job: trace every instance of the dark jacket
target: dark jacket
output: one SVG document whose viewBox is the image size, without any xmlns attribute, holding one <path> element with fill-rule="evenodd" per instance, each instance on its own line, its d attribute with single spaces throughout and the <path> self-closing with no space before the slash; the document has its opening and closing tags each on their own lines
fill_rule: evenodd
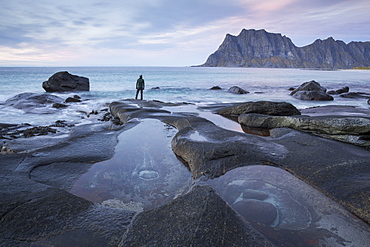
<svg viewBox="0 0 370 247">
<path fill-rule="evenodd" d="M 144 89 L 145 87 L 144 79 L 142 79 L 141 76 L 138 80 L 137 78 L 136 89 Z"/>
</svg>

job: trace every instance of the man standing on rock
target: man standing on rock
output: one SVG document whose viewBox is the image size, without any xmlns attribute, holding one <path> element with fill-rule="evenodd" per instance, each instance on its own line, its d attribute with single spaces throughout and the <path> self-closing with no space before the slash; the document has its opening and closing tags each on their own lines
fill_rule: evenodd
<svg viewBox="0 0 370 247">
<path fill-rule="evenodd" d="M 137 80 L 136 84 L 136 88 L 137 90 L 135 99 L 139 98 L 138 97 L 139 91 L 141 94 L 141 100 L 143 100 L 143 91 L 145 87 L 144 78 L 143 80 L 142 76 L 141 74 Z"/>
</svg>

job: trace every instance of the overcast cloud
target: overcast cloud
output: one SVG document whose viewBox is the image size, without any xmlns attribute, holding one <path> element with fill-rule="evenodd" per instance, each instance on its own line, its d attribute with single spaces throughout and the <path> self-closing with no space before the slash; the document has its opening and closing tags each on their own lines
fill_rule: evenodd
<svg viewBox="0 0 370 247">
<path fill-rule="evenodd" d="M 186 66 L 204 63 L 207 57 L 217 49 L 227 33 L 238 35 L 242 29 L 264 29 L 269 32 L 280 33 L 289 37 L 298 46 L 308 45 L 318 38 L 325 39 L 329 37 L 347 42 L 354 41 L 370 41 L 370 0 L 204 0 L 112 0 L 108 1 L 98 0 L 0 0 L 0 66 L 98 66 L 102 65 L 129 66 Z"/>
</svg>

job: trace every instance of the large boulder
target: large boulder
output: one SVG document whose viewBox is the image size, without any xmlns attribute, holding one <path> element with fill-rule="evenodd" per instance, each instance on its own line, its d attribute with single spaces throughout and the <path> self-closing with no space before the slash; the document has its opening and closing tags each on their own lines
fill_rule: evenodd
<svg viewBox="0 0 370 247">
<path fill-rule="evenodd" d="M 303 83 L 300 87 L 292 91 L 290 95 L 298 99 L 312 101 L 310 100 L 321 101 L 330 101 L 334 99 L 333 97 L 326 93 L 327 89 L 323 87 L 317 82 L 313 80 L 308 82 Z"/>
<path fill-rule="evenodd" d="M 269 115 L 282 116 L 301 115 L 300 111 L 290 103 L 282 102 L 259 101 L 255 102 L 247 102 L 240 105 L 233 106 L 224 108 L 217 111 L 218 114 L 225 116 L 238 116 L 242 114 L 253 113 Z"/>
<path fill-rule="evenodd" d="M 56 92 L 77 91 L 89 91 L 89 79 L 85 77 L 82 77 L 68 73 L 67 71 L 62 71 L 64 72 L 60 72 L 56 73 L 47 80 L 49 81 L 44 81 L 42 85 L 45 91 L 50 92 Z"/>
</svg>

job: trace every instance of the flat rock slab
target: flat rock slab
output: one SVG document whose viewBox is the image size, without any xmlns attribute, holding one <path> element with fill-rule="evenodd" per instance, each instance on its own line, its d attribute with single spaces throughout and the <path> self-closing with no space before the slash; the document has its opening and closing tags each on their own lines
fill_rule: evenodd
<svg viewBox="0 0 370 247">
<path fill-rule="evenodd" d="M 0 184 L 1 188 L 0 195 L 0 246 L 117 246 L 126 228 L 136 212 L 120 209 L 114 209 L 94 204 L 89 201 L 71 194 L 68 190 L 73 182 L 90 167 L 92 162 L 108 159 L 112 156 L 118 132 L 109 128 L 106 123 L 98 123 L 75 127 L 68 135 L 56 136 L 51 142 L 48 137 L 37 137 L 37 139 L 28 139 L 20 138 L 9 141 L 9 145 L 19 152 L 12 154 L 0 154 Z"/>
<path fill-rule="evenodd" d="M 90 202 L 84 199 L 75 196 L 63 190 L 47 186 L 18 175 L 11 174 L 1 176 L 2 189 L 0 193 L 1 200 L 0 209 L 1 216 L 0 227 L 0 246 L 29 246 L 34 243 L 37 246 L 46 246 L 64 244 L 69 241 L 73 242 L 72 246 L 98 246 L 93 243 L 99 243 L 104 246 L 108 246 L 115 243 L 117 245 L 125 229 L 130 222 L 134 214 L 132 212 L 124 210 L 115 210 L 94 205 Z M 88 232 L 90 233 L 88 238 L 79 237 L 79 232 Z M 74 237 L 73 241 L 70 240 L 73 235 Z"/>
</svg>

